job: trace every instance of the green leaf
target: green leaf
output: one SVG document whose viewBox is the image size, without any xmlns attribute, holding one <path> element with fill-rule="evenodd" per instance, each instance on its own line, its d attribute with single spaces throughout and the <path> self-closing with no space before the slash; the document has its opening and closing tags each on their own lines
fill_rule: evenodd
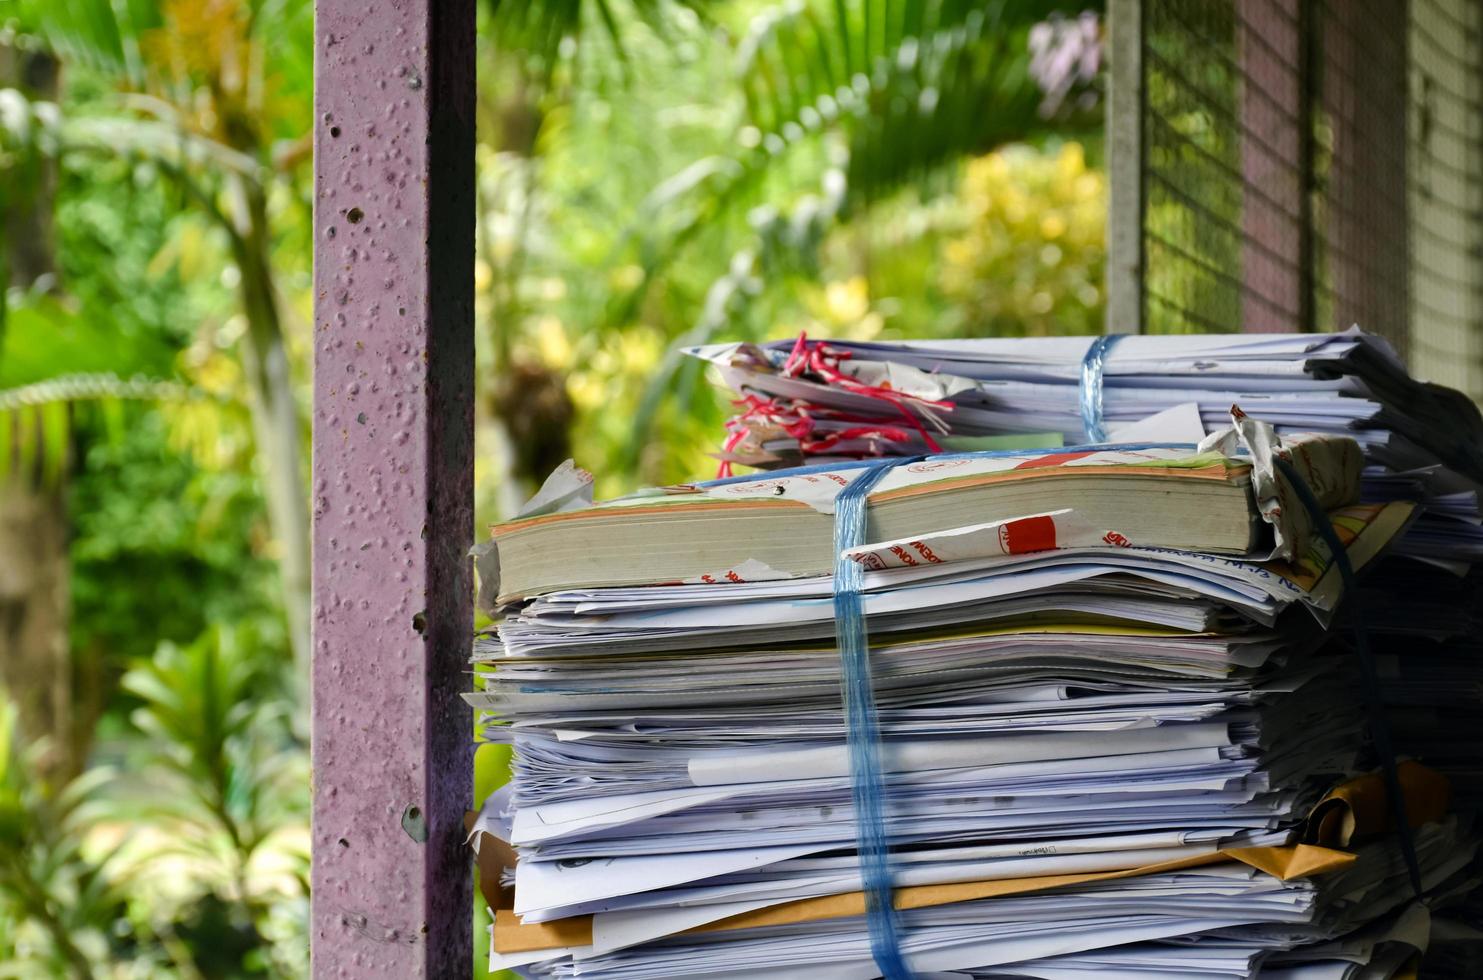
<svg viewBox="0 0 1483 980">
<path fill-rule="evenodd" d="M 14 412 L 16 431 L 16 450 L 15 454 L 16 472 L 27 475 L 36 473 L 36 463 L 41 441 L 38 434 L 39 414 L 34 406 L 23 406 Z"/>
<path fill-rule="evenodd" d="M 136 86 L 144 82 L 144 70 L 140 53 L 140 40 L 150 31 L 161 27 L 160 5 L 152 0 L 12 0 L 12 9 L 22 32 L 39 37 L 66 60 L 127 79 Z"/>
<path fill-rule="evenodd" d="M 106 311 L 77 310 L 51 295 L 32 295 L 10 309 L 5 334 L 0 339 L 0 391 L 54 379 L 62 376 L 94 373 L 128 378 L 140 374 L 164 379 L 174 374 L 175 350 L 156 333 L 122 338 Z"/>
<path fill-rule="evenodd" d="M 564 59 L 563 40 L 577 41 L 596 24 L 612 45 L 614 57 L 625 62 L 629 57 L 624 24 L 642 23 L 658 34 L 665 34 L 671 26 L 674 8 L 682 7 L 702 16 L 710 5 L 703 0 L 630 0 L 620 6 L 612 0 L 488 0 L 484 7 L 488 12 L 484 30 L 498 51 L 523 54 L 538 77 L 546 82 Z"/>
<path fill-rule="evenodd" d="M 71 406 L 65 402 L 49 402 L 38 406 L 41 479 L 44 486 L 60 487 L 70 454 L 71 432 Z"/>
</svg>

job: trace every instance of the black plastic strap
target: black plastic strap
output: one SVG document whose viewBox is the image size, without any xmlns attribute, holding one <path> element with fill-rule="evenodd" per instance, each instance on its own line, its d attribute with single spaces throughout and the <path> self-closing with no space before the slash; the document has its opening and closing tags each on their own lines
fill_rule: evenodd
<svg viewBox="0 0 1483 980">
<path fill-rule="evenodd" d="M 1356 591 L 1355 573 L 1345 547 L 1336 534 L 1326 512 L 1305 481 L 1290 461 L 1274 455 L 1273 462 L 1287 479 L 1313 520 L 1316 531 L 1328 547 L 1339 570 L 1346 595 L 1352 599 L 1349 605 L 1355 633 L 1355 647 L 1361 666 L 1360 671 L 1371 738 L 1379 756 L 1391 814 L 1400 837 L 1401 849 L 1412 887 L 1418 900 L 1422 898 L 1424 890 L 1411 826 L 1409 820 L 1388 720 L 1383 701 L 1378 671 L 1369 644 L 1360 603 L 1352 601 Z"/>
</svg>

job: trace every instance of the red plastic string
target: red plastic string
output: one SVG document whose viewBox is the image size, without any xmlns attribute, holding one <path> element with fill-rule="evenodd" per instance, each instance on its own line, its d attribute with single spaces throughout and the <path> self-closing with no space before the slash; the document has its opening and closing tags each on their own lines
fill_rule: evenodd
<svg viewBox="0 0 1483 980">
<path fill-rule="evenodd" d="M 927 399 L 895 390 L 887 386 L 867 384 L 839 370 L 839 363 L 852 357 L 850 352 L 831 348 L 824 342 L 808 340 L 806 332 L 801 332 L 779 370 L 780 377 L 790 378 L 809 375 L 823 383 L 882 403 L 887 413 L 900 415 L 910 430 L 884 423 L 873 417 L 816 408 L 817 417 L 839 422 L 859 422 L 856 426 L 814 438 L 815 418 L 806 402 L 796 401 L 786 404 L 774 398 L 749 394 L 735 404 L 744 410 L 727 422 L 728 435 L 722 446 L 723 452 L 730 453 L 744 443 L 753 425 L 763 425 L 781 430 L 797 441 L 803 454 L 819 454 L 849 439 L 874 438 L 889 442 L 907 442 L 914 431 L 930 452 L 941 452 L 942 448 L 910 405 L 919 405 L 943 411 L 952 411 L 954 406 L 949 401 Z M 730 460 L 722 460 L 717 475 L 723 478 L 733 475 Z"/>
<path fill-rule="evenodd" d="M 911 437 L 911 432 L 899 427 L 881 424 L 873 418 L 849 413 L 827 412 L 823 415 L 832 421 L 862 423 L 818 437 L 814 436 L 816 425 L 815 416 L 802 404 L 785 405 L 776 399 L 754 395 L 748 395 L 734 403 L 745 410 L 726 422 L 728 434 L 722 445 L 723 452 L 729 454 L 747 440 L 754 424 L 779 429 L 799 443 L 800 450 L 806 454 L 817 454 L 826 452 L 842 442 L 853 439 L 872 438 L 888 442 L 907 442 Z M 727 478 L 733 473 L 731 460 L 723 460 L 718 467 L 718 478 Z"/>
<path fill-rule="evenodd" d="M 794 345 L 780 372 L 783 377 L 794 377 L 797 371 L 806 366 L 808 347 L 806 332 L 801 332 Z"/>
<path fill-rule="evenodd" d="M 831 349 L 821 342 L 808 343 L 805 334 L 801 333 L 783 367 L 783 376 L 792 376 L 805 370 L 811 372 L 825 382 L 855 394 L 884 402 L 903 417 L 910 426 L 920 435 L 930 451 L 939 453 L 942 449 L 914 412 L 906 406 L 908 401 L 945 411 L 952 411 L 951 402 L 921 398 L 880 385 L 869 385 L 842 372 L 838 367 L 839 362 L 850 358 L 850 352 Z"/>
</svg>

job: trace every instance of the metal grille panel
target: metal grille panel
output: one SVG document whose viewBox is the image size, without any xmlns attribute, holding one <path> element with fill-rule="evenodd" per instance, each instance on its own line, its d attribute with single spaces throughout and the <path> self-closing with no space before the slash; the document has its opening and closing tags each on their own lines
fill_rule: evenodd
<svg viewBox="0 0 1483 980">
<path fill-rule="evenodd" d="M 1420 374 L 1483 396 L 1483 6 L 1472 0 L 1112 0 L 1109 11 L 1137 36 L 1113 48 L 1113 86 L 1138 93 L 1135 99 L 1113 97 L 1109 132 L 1113 153 L 1113 247 L 1140 252 L 1135 262 L 1114 254 L 1108 288 L 1136 292 L 1136 299 L 1108 304 L 1138 324 L 1109 322 L 1109 329 L 1141 328 L 1147 332 L 1325 330 L 1359 324 L 1390 339 Z M 1135 216 L 1139 234 L 1120 237 L 1115 224 Z M 1137 167 L 1116 157 L 1118 147 L 1136 146 Z M 1137 186 L 1119 192 L 1119 170 Z"/>
<path fill-rule="evenodd" d="M 1413 0 L 1409 27 L 1408 126 L 1411 135 L 1407 201 L 1410 208 L 1412 367 L 1419 375 L 1483 399 L 1483 207 L 1483 44 L 1483 5 L 1472 0 Z"/>
</svg>

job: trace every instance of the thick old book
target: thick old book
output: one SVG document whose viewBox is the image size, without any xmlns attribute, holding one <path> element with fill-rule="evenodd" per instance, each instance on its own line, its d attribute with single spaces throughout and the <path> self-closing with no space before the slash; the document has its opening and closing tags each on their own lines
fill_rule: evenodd
<svg viewBox="0 0 1483 980">
<path fill-rule="evenodd" d="M 998 531 L 1000 554 L 1056 548 L 1055 540 L 1015 540 L 1013 536 L 1055 534 L 1057 522 L 1014 520 L 1044 512 L 1050 499 L 1061 509 L 1060 527 L 1091 528 L 1105 545 L 1166 548 L 1230 556 L 1270 555 L 1274 538 L 1253 490 L 1253 467 L 1248 457 L 1182 449 L 1126 447 L 1108 450 L 938 456 L 892 467 L 869 492 L 869 541 L 911 544 L 933 535 L 1006 522 Z M 868 469 L 846 463 L 836 468 L 773 472 L 762 478 L 663 488 L 583 508 L 514 520 L 493 529 L 499 560 L 499 601 L 506 602 L 566 589 L 714 581 L 750 581 L 830 574 L 835 555 L 832 543 L 834 502 L 839 493 Z M 1303 443 L 1302 465 L 1329 475 L 1311 483 L 1324 489 L 1328 508 L 1353 502 L 1357 491 L 1357 454 L 1349 440 L 1322 438 Z"/>
</svg>

